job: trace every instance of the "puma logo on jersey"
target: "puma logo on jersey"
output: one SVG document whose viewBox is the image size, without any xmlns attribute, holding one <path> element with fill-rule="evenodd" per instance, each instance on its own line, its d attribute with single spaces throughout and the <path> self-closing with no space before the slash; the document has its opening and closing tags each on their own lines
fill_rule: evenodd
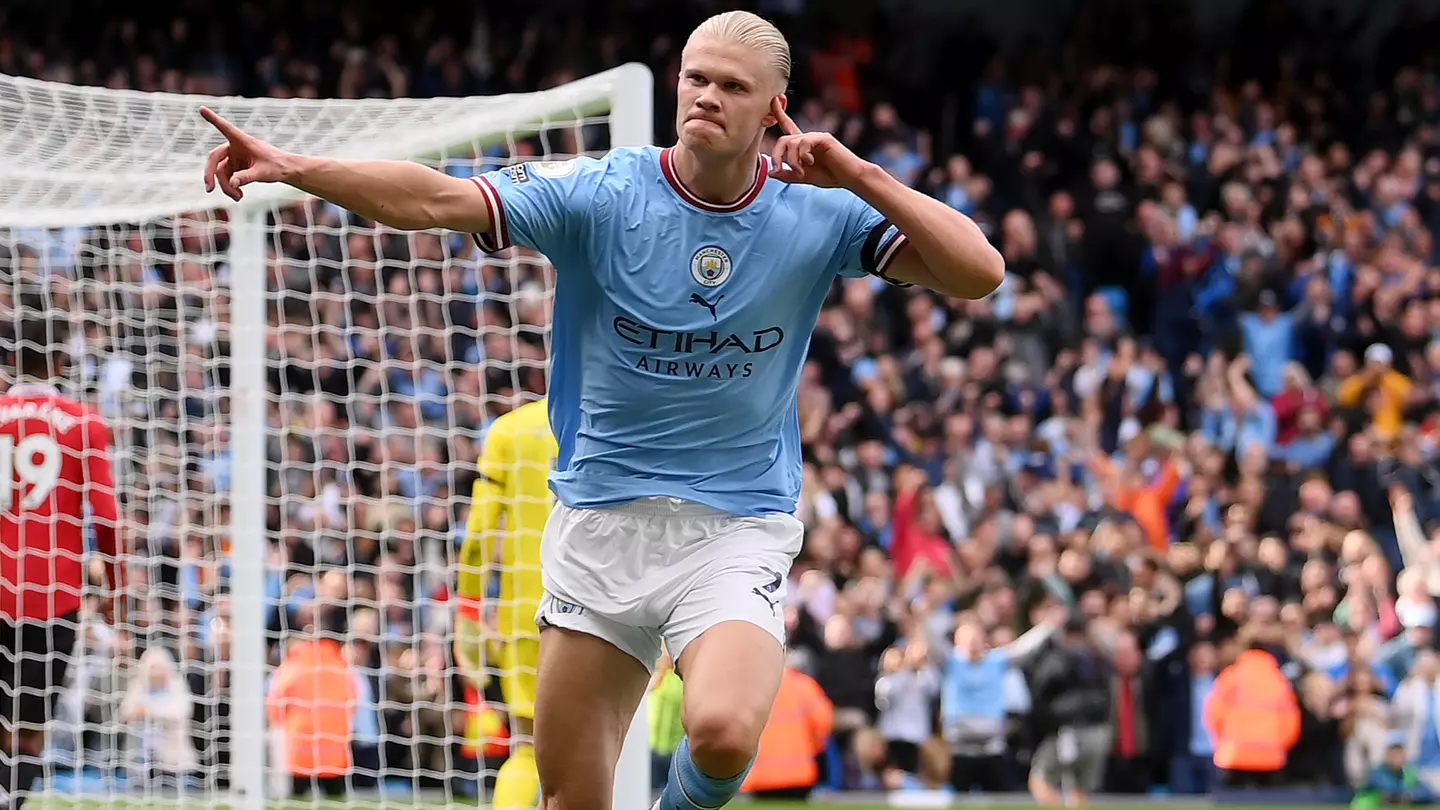
<svg viewBox="0 0 1440 810">
<path fill-rule="evenodd" d="M 714 302 L 708 301 L 698 293 L 691 293 L 690 302 L 705 307 L 712 315 L 712 319 L 718 322 L 718 316 L 717 309 L 719 302 L 726 296 L 723 294 L 719 295 Z"/>
</svg>

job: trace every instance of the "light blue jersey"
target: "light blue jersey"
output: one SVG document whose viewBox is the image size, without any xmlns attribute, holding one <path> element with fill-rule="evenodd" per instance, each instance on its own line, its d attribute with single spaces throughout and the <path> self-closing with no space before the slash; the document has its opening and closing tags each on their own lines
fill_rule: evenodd
<svg viewBox="0 0 1440 810">
<path fill-rule="evenodd" d="M 560 450 L 550 485 L 561 502 L 576 508 L 612 506 L 655 495 L 683 499 L 741 516 L 795 511 L 801 483 L 801 449 L 797 413 L 797 389 L 812 330 L 834 276 L 882 275 L 906 240 L 883 216 L 848 191 L 767 180 L 765 159 L 759 160 L 753 189 L 731 205 L 706 203 L 679 184 L 668 149 L 618 148 L 603 158 L 520 164 L 475 178 L 491 211 L 492 231 L 475 237 L 487 252 L 518 245 L 544 253 L 556 268 L 549 412 Z"/>
</svg>

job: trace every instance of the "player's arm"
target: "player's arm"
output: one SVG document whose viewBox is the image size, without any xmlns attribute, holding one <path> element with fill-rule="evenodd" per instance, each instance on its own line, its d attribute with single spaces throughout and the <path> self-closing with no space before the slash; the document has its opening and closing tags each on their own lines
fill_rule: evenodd
<svg viewBox="0 0 1440 810">
<path fill-rule="evenodd" d="M 866 271 L 892 281 L 919 285 L 956 298 L 979 299 L 993 292 L 1004 280 L 1004 259 L 970 218 L 941 202 L 904 185 L 875 164 L 861 159 L 828 133 L 803 133 L 786 113 L 781 96 L 772 101 L 772 115 L 785 134 L 775 146 L 772 175 L 785 181 L 848 189 L 889 223 L 874 223 L 862 236 L 865 242 L 861 255 Z"/>
<path fill-rule="evenodd" d="M 955 298 L 978 299 L 989 295 L 1004 281 L 1004 259 L 969 217 L 938 200 L 906 186 L 875 164 L 867 162 L 851 190 L 890 221 L 903 237 L 888 265 L 884 276 L 893 281 L 918 285 Z"/>
<path fill-rule="evenodd" d="M 244 186 L 256 182 L 286 183 L 386 225 L 405 230 L 444 228 L 473 234 L 481 248 L 492 253 L 517 245 L 542 252 L 558 263 L 575 255 L 595 208 L 594 196 L 606 178 L 606 164 L 600 161 L 565 161 L 553 164 L 522 164 L 463 180 L 412 162 L 340 160 L 292 154 L 251 136 L 207 108 L 200 113 L 228 139 L 210 153 L 205 170 L 206 191 L 219 187 L 231 199 L 242 199 Z"/>
<path fill-rule="evenodd" d="M 82 453 L 85 478 L 85 498 L 90 510 L 96 550 L 105 568 L 106 584 L 118 609 L 123 606 L 125 582 L 124 557 L 126 549 L 120 526 L 118 506 L 109 450 L 110 432 L 104 421 L 97 415 L 92 415 L 85 424 L 85 444 Z"/>
<path fill-rule="evenodd" d="M 248 134 L 206 107 L 200 114 L 223 134 L 228 141 L 210 152 L 205 172 L 206 191 L 218 187 L 235 201 L 243 198 L 243 186 L 257 182 L 279 182 L 295 187 L 390 227 L 407 230 L 444 228 L 473 233 L 487 232 L 493 227 L 483 188 L 474 182 L 453 177 L 411 161 L 342 160 L 307 156 L 288 152 Z"/>
<path fill-rule="evenodd" d="M 483 192 L 473 183 L 413 162 L 343 160 L 296 155 L 284 182 L 384 225 L 403 230 L 442 228 L 470 233 L 490 231 L 491 223 Z"/>
</svg>

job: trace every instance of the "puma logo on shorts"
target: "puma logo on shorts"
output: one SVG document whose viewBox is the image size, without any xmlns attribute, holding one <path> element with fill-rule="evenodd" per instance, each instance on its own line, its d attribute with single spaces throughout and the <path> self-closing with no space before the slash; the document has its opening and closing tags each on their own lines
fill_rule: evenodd
<svg viewBox="0 0 1440 810">
<path fill-rule="evenodd" d="M 772 577 L 767 584 L 752 588 L 752 592 L 766 602 L 773 614 L 778 612 L 778 598 L 776 594 L 784 582 L 784 577 L 780 573 L 767 568 L 763 570 Z"/>
<path fill-rule="evenodd" d="M 550 613 L 564 615 L 582 615 L 584 612 L 584 608 L 577 604 L 559 599 L 551 595 L 546 595 L 545 600 L 545 604 L 542 609 L 542 613 Z"/>
</svg>

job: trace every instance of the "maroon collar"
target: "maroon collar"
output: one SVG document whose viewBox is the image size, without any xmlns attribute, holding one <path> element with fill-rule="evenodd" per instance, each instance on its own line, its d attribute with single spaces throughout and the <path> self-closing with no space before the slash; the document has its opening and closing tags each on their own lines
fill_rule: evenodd
<svg viewBox="0 0 1440 810">
<path fill-rule="evenodd" d="M 737 199 L 728 203 L 716 203 L 706 200 L 686 187 L 679 178 L 674 165 L 674 148 L 664 148 L 659 156 L 661 170 L 667 181 L 683 201 L 699 210 L 711 213 L 732 213 L 740 211 L 758 198 L 767 176 L 764 159 L 757 157 L 755 178 L 751 187 Z"/>
</svg>

